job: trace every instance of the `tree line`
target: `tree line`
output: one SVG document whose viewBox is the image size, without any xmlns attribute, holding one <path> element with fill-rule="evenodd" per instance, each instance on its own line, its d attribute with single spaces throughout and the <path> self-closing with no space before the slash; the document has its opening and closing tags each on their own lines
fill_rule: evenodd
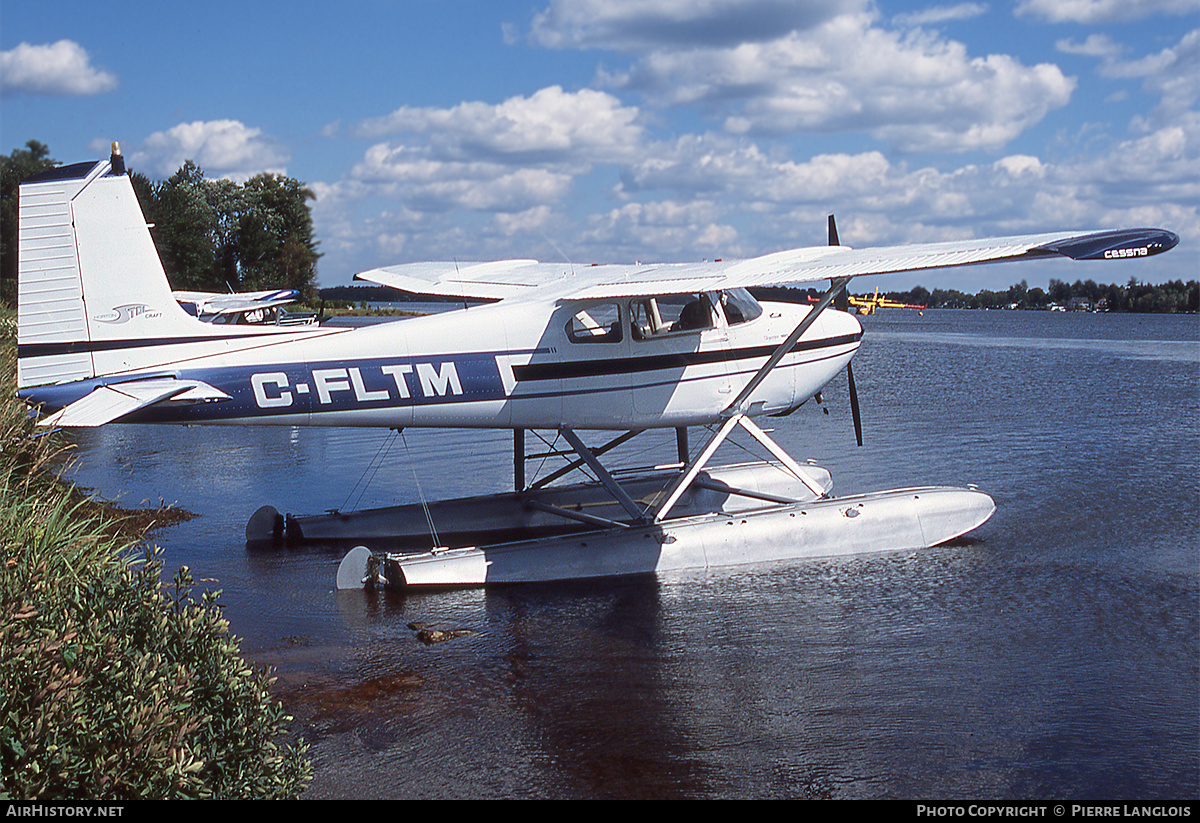
<svg viewBox="0 0 1200 823">
<path fill-rule="evenodd" d="M 1195 313 L 1200 311 L 1200 281 L 1172 281 L 1158 285 L 1143 284 L 1131 279 L 1127 285 L 1100 285 L 1091 280 L 1077 281 L 1073 284 L 1051 278 L 1048 289 L 1029 288 L 1026 281 L 1011 286 L 1005 291 L 982 290 L 974 295 L 955 290 L 929 289 L 919 286 L 907 291 L 887 292 L 886 296 L 894 301 L 933 308 L 1048 310 L 1055 307 L 1084 309 L 1090 311 L 1152 313 Z M 750 289 L 757 298 L 795 302 L 816 301 L 821 295 L 821 290 L 810 288 L 767 287 Z"/>
<path fill-rule="evenodd" d="M 303 182 L 282 175 L 259 174 L 240 184 L 227 180 L 210 178 L 190 159 L 169 179 L 156 182 L 133 170 L 129 174 L 172 289 L 176 290 L 223 292 L 291 288 L 299 290 L 307 302 L 315 303 L 318 252 L 309 203 L 315 195 Z M 33 140 L 0 161 L 0 299 L 11 305 L 17 301 L 18 185 L 25 178 L 58 165 L 45 145 Z"/>
<path fill-rule="evenodd" d="M 1078 280 L 1072 284 L 1056 279 L 1049 279 L 1048 289 L 1029 288 L 1025 280 L 1011 286 L 1005 291 L 982 290 L 973 295 L 953 290 L 935 289 L 931 291 L 919 286 L 907 292 L 889 293 L 890 299 L 936 308 L 988 309 L 1009 308 L 1032 310 L 1046 310 L 1053 307 L 1072 308 L 1110 312 L 1159 313 L 1194 313 L 1200 310 L 1200 281 L 1173 281 L 1156 285 L 1140 283 L 1134 277 L 1126 285 L 1098 284 L 1092 280 Z"/>
</svg>

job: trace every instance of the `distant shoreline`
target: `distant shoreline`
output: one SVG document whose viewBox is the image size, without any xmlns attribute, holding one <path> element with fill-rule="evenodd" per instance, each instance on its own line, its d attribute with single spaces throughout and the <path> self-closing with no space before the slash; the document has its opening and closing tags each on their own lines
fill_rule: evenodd
<svg viewBox="0 0 1200 823">
<path fill-rule="evenodd" d="M 1127 286 L 1099 285 L 1089 279 L 1070 285 L 1053 280 L 1050 292 L 1017 284 L 1004 291 L 984 290 L 972 295 L 952 290 L 929 290 L 919 286 L 908 291 L 879 292 L 877 296 L 930 309 L 963 309 L 1051 311 L 1111 313 L 1200 314 L 1200 281 L 1178 281 L 1157 285 L 1131 283 Z M 325 314 L 332 316 L 414 316 L 422 313 L 412 308 L 413 304 L 427 303 L 432 311 L 451 305 L 481 305 L 479 301 L 400 294 L 389 288 L 378 286 L 338 286 L 318 290 Z M 784 287 L 762 287 L 749 289 L 757 299 L 796 303 L 812 302 L 819 298 L 823 290 L 814 288 Z M 405 304 L 405 309 L 391 309 L 379 304 Z M 867 300 L 875 295 L 868 292 L 853 296 Z"/>
</svg>

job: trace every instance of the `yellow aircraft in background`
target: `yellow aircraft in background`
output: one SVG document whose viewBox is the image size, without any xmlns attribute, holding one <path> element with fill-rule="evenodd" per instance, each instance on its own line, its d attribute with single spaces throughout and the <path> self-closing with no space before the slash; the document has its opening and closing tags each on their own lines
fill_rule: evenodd
<svg viewBox="0 0 1200 823">
<path fill-rule="evenodd" d="M 879 308 L 896 308 L 917 309 L 923 316 L 923 310 L 927 306 L 914 304 L 902 303 L 888 299 L 886 295 L 880 296 L 878 286 L 873 294 L 859 297 L 852 295 L 848 298 L 849 305 L 855 307 L 859 315 L 871 315 Z"/>
</svg>

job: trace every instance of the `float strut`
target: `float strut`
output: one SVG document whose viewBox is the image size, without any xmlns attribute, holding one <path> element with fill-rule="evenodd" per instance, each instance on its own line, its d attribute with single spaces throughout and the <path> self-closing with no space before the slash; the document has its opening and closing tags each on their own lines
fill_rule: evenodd
<svg viewBox="0 0 1200 823">
<path fill-rule="evenodd" d="M 525 429 L 514 429 L 513 452 L 513 459 L 514 489 L 519 492 L 524 490 L 525 486 Z"/>
<path fill-rule="evenodd" d="M 676 434 L 678 462 L 683 466 L 687 465 L 689 458 L 688 433 L 686 427 L 676 427 Z"/>
<path fill-rule="evenodd" d="M 580 457 L 596 474 L 601 483 L 636 522 L 644 522 L 645 514 L 602 465 L 592 452 L 572 430 L 563 426 L 559 431 Z"/>
</svg>

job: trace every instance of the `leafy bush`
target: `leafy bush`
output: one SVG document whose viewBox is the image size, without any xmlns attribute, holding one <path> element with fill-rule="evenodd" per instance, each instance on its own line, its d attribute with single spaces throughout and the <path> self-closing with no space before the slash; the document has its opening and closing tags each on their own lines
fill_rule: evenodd
<svg viewBox="0 0 1200 823">
<path fill-rule="evenodd" d="M 70 798 L 86 799 L 296 797 L 308 783 L 310 768 L 303 744 L 286 742 L 288 717 L 269 693 L 270 678 L 246 664 L 217 607 L 218 592 L 192 596 L 192 577 L 185 567 L 175 577 L 173 586 L 163 586 L 160 554 L 121 534 L 104 511 L 76 498 L 54 478 L 55 446 L 46 438 L 34 439 L 23 410 L 7 385 L 0 415 L 0 564 L 0 796 L 25 799 Z M 11 375 L 11 346 L 6 344 L 1 366 Z"/>
</svg>

